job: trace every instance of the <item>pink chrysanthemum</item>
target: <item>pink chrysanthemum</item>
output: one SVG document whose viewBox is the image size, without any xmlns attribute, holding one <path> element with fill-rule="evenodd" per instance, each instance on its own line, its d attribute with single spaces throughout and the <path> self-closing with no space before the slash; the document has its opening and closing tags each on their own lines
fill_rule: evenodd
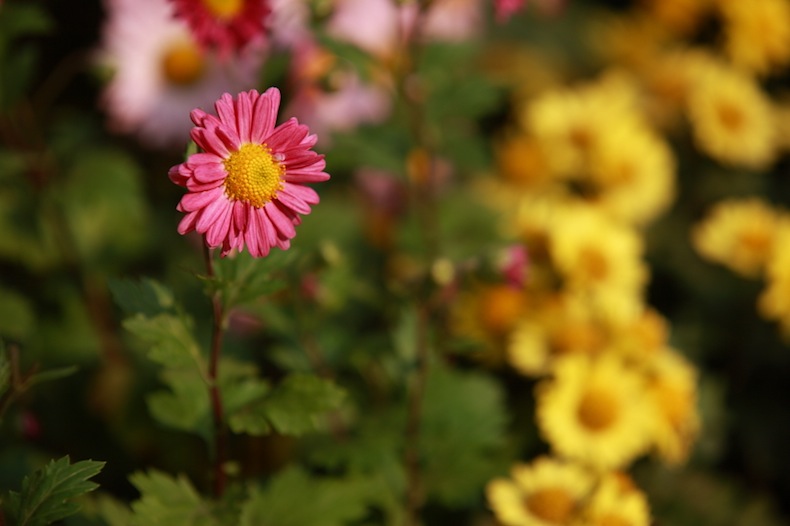
<svg viewBox="0 0 790 526">
<path fill-rule="evenodd" d="M 267 0 L 171 0 L 175 6 L 176 16 L 184 20 L 188 24 L 197 40 L 205 46 L 216 49 L 221 56 L 228 56 L 232 51 L 244 49 L 250 42 L 262 39 L 264 35 L 267 19 L 270 13 L 270 8 Z"/>
<path fill-rule="evenodd" d="M 525 7 L 526 0 L 494 0 L 494 5 L 495 15 L 498 22 L 502 23 L 510 19 L 513 15 L 521 10 Z"/>
<path fill-rule="evenodd" d="M 240 93 L 235 100 L 226 92 L 215 104 L 216 116 L 195 108 L 190 116 L 195 125 L 190 135 L 202 152 L 191 155 L 185 162 L 170 168 L 169 176 L 172 181 L 188 190 L 179 203 L 178 210 L 187 213 L 177 228 L 182 235 L 194 230 L 204 235 L 206 243 L 211 248 L 221 247 L 223 257 L 234 249 L 246 248 L 253 257 L 265 257 L 273 246 L 287 250 L 302 216 L 311 212 L 311 205 L 319 203 L 318 194 L 305 184 L 329 180 L 323 156 L 311 150 L 318 138 L 294 118 L 275 127 L 280 101 L 280 92 L 274 87 L 261 94 L 254 90 Z"/>
</svg>

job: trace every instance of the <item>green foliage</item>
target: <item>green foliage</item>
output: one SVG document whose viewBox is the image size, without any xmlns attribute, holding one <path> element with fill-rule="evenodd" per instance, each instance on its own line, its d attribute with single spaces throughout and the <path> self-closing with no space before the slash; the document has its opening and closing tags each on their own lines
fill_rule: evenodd
<svg viewBox="0 0 790 526">
<path fill-rule="evenodd" d="M 21 492 L 10 492 L 4 502 L 4 507 L 15 526 L 44 526 L 63 519 L 78 512 L 79 506 L 73 499 L 98 488 L 98 484 L 87 480 L 98 474 L 106 463 L 88 460 L 71 464 L 68 456 L 52 462 L 23 479 Z"/>
<path fill-rule="evenodd" d="M 160 283 L 150 278 L 144 278 L 139 280 L 121 279 L 111 279 L 107 281 L 114 300 L 125 313 L 130 315 L 139 313 L 145 317 L 152 317 L 174 307 L 174 299 L 171 291 Z"/>
<path fill-rule="evenodd" d="M 277 431 L 284 434 L 298 435 L 321 428 L 321 418 L 327 411 L 338 408 L 344 397 L 344 392 L 332 382 L 309 374 L 294 373 L 285 378 L 273 391 L 266 401 L 263 413 Z"/>
<path fill-rule="evenodd" d="M 247 503 L 243 506 L 239 526 L 254 526 L 264 524 L 276 524 L 280 526 L 341 526 L 362 518 L 366 513 L 370 487 L 363 478 L 345 478 L 315 477 L 297 467 L 292 467 L 276 475 L 265 488 L 253 490 Z"/>
<path fill-rule="evenodd" d="M 140 498 L 132 503 L 131 507 L 134 512 L 130 526 L 216 526 L 221 524 L 216 518 L 210 504 L 204 501 L 200 494 L 184 476 L 174 477 L 157 470 L 150 470 L 146 473 L 138 472 L 131 475 L 130 480 L 140 493 Z"/>
<path fill-rule="evenodd" d="M 206 367 L 200 347 L 193 337 L 192 331 L 193 321 L 185 315 L 166 314 L 162 313 L 149 318 L 142 314 L 137 314 L 125 320 L 123 324 L 125 328 L 140 339 L 148 348 L 147 356 L 153 361 L 167 368 L 184 369 L 196 369 L 201 376 L 206 376 Z"/>
<path fill-rule="evenodd" d="M 39 6 L 31 3 L 8 2 L 0 10 L 0 71 L 4 72 L 0 78 L 0 112 L 7 110 L 27 91 L 35 73 L 38 62 L 38 48 L 29 42 L 24 42 L 22 38 L 28 36 L 38 36 L 50 32 L 54 26 L 48 14 Z"/>
</svg>

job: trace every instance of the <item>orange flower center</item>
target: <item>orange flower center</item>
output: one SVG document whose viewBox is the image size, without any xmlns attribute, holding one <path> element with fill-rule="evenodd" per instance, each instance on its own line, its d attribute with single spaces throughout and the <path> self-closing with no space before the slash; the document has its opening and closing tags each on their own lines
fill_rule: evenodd
<svg viewBox="0 0 790 526">
<path fill-rule="evenodd" d="M 546 488 L 537 491 L 531 494 L 526 498 L 525 505 L 528 511 L 533 515 L 546 522 L 553 524 L 566 524 L 570 518 L 574 508 L 574 500 L 570 494 L 565 490 L 561 488 Z"/>
<path fill-rule="evenodd" d="M 586 390 L 579 403 L 577 415 L 582 425 L 588 429 L 595 432 L 603 430 L 609 427 L 617 419 L 618 413 L 618 401 L 609 391 L 596 387 L 591 387 Z"/>
<path fill-rule="evenodd" d="M 478 311 L 482 326 L 491 333 L 495 335 L 504 335 L 513 327 L 526 308 L 524 293 L 507 285 L 497 285 L 483 290 L 480 297 Z"/>
<path fill-rule="evenodd" d="M 720 121 L 727 130 L 734 133 L 740 132 L 745 124 L 745 117 L 741 109 L 734 104 L 729 102 L 721 101 L 717 108 Z"/>
<path fill-rule="evenodd" d="M 227 21 L 238 15 L 241 11 L 244 5 L 244 0 L 203 0 L 204 5 L 213 16 L 223 21 Z"/>
<path fill-rule="evenodd" d="M 165 52 L 162 58 L 161 66 L 165 78 L 172 84 L 182 86 L 186 86 L 194 83 L 202 76 L 205 65 L 204 57 L 199 48 L 192 41 L 182 40 L 171 45 Z"/>
<path fill-rule="evenodd" d="M 579 255 L 579 262 L 580 268 L 585 276 L 591 281 L 600 281 L 605 279 L 609 273 L 609 264 L 604 254 L 595 247 L 589 246 L 583 248 Z"/>
<path fill-rule="evenodd" d="M 228 175 L 225 181 L 225 192 L 229 199 L 243 201 L 259 208 L 276 198 L 278 192 L 283 186 L 283 177 L 285 173 L 285 166 L 273 156 L 271 150 L 264 144 L 244 143 L 238 151 L 232 152 L 228 158 L 223 163 Z"/>
</svg>

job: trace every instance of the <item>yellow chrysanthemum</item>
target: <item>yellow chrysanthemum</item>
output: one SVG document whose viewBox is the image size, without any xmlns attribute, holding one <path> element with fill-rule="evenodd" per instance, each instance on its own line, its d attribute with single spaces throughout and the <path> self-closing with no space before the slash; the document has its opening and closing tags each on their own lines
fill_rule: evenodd
<svg viewBox="0 0 790 526">
<path fill-rule="evenodd" d="M 641 10 L 633 10 L 624 15 L 601 13 L 590 20 L 590 43 L 593 50 L 600 56 L 601 62 L 609 64 L 617 64 L 630 69 L 642 69 L 649 66 L 660 49 L 664 48 L 672 36 L 665 26 L 656 23 L 655 19 L 648 13 Z"/>
<path fill-rule="evenodd" d="M 775 248 L 766 265 L 766 285 L 758 300 L 758 310 L 763 317 L 778 322 L 782 333 L 786 339 L 790 341 L 790 227 L 783 226 L 777 234 L 774 244 Z"/>
<path fill-rule="evenodd" d="M 559 456 L 577 460 L 599 469 L 609 469 L 623 467 L 647 450 L 649 445 L 650 417 L 645 397 L 644 378 L 637 370 L 626 366 L 619 358 L 610 354 L 604 354 L 594 359 L 584 356 L 568 356 L 557 362 L 554 371 L 554 378 L 541 381 L 536 388 L 536 419 L 541 434 Z"/>
<path fill-rule="evenodd" d="M 654 443 L 659 456 L 669 464 L 677 464 L 685 461 L 700 430 L 700 418 L 697 406 L 697 370 L 680 353 L 668 347 L 655 357 L 646 372 L 648 397 L 653 407 L 653 429 Z"/>
<path fill-rule="evenodd" d="M 588 199 L 598 204 L 616 218 L 631 223 L 642 225 L 654 219 L 668 208 L 674 198 L 675 188 L 674 160 L 670 149 L 664 141 L 641 124 L 615 121 L 598 139 L 596 148 L 591 152 L 588 175 L 581 183 L 589 188 Z"/>
<path fill-rule="evenodd" d="M 720 10 L 723 22 L 724 44 L 724 51 L 728 58 L 737 66 L 760 75 L 769 74 L 790 63 L 790 3 L 786 0 L 752 0 L 747 2 L 742 0 L 720 0 Z"/>
<path fill-rule="evenodd" d="M 613 120 L 622 121 L 636 117 L 637 97 L 634 86 L 626 76 L 612 72 L 590 83 L 565 89 L 549 91 L 535 99 L 524 110 L 521 117 L 524 128 L 541 142 L 552 169 L 561 176 L 572 176 L 584 170 L 589 153 L 595 148 L 598 138 Z"/>
<path fill-rule="evenodd" d="M 647 13 L 649 18 L 660 25 L 666 27 L 679 34 L 688 34 L 697 28 L 708 13 L 711 4 L 710 0 L 641 0 Z"/>
<path fill-rule="evenodd" d="M 610 340 L 607 328 L 592 309 L 583 301 L 573 294 L 561 294 L 552 298 L 519 322 L 513 331 L 507 348 L 508 360 L 514 369 L 527 376 L 540 376 L 550 372 L 557 359 L 574 354 L 596 355 L 604 351 Z"/>
<path fill-rule="evenodd" d="M 669 333 L 668 322 L 661 314 L 651 307 L 645 306 L 641 314 L 629 323 L 619 327 L 611 336 L 611 349 L 628 361 L 635 364 L 642 364 L 652 361 L 655 356 L 663 352 L 668 341 Z"/>
<path fill-rule="evenodd" d="M 576 464 L 548 457 L 540 457 L 529 464 L 516 464 L 511 471 L 511 478 L 498 478 L 489 482 L 486 487 L 487 500 L 499 523 L 506 526 L 550 526 L 569 525 L 575 520 L 580 507 L 592 489 L 594 479 L 586 469 Z"/>
<path fill-rule="evenodd" d="M 516 133 L 508 136 L 499 141 L 495 146 L 496 160 L 498 172 L 505 180 L 519 187 L 527 189 L 545 186 L 551 179 L 552 172 L 549 167 L 549 160 L 540 143 L 535 138 L 523 133 Z"/>
<path fill-rule="evenodd" d="M 694 76 L 694 81 L 688 97 L 688 112 L 696 145 L 702 151 L 724 164 L 762 170 L 773 162 L 776 152 L 776 131 L 770 101 L 753 78 L 740 70 L 712 59 L 698 62 Z"/>
<path fill-rule="evenodd" d="M 723 265 L 744 277 L 755 278 L 761 274 L 775 244 L 775 238 L 782 220 L 782 214 L 760 198 L 731 198 L 716 203 L 704 219 L 693 227 L 691 237 L 694 248 L 703 258 Z"/>
<path fill-rule="evenodd" d="M 555 269 L 562 278 L 566 290 L 583 293 L 589 296 L 589 300 L 613 323 L 625 323 L 631 320 L 642 310 L 641 292 L 647 278 L 647 270 L 642 260 L 643 241 L 634 228 L 616 221 L 597 208 L 590 206 L 567 207 L 551 228 L 549 243 L 551 259 Z"/>
<path fill-rule="evenodd" d="M 693 49 L 675 49 L 667 51 L 663 51 L 652 56 L 649 61 L 637 70 L 644 92 L 645 112 L 649 121 L 661 130 L 676 130 L 683 124 L 683 117 L 693 80 L 694 63 L 699 52 Z"/>
<path fill-rule="evenodd" d="M 650 513 L 647 499 L 643 492 L 639 490 L 627 474 L 620 472 L 613 472 L 605 475 L 595 490 L 583 512 L 583 516 L 578 526 L 650 526 Z"/>
</svg>

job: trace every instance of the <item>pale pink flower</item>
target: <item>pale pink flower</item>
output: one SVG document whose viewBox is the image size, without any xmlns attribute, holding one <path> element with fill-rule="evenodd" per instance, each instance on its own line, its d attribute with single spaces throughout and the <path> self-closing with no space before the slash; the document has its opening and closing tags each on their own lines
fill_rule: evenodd
<svg viewBox="0 0 790 526">
<path fill-rule="evenodd" d="M 524 8 L 526 4 L 526 0 L 493 0 L 496 20 L 501 23 L 505 22 L 518 12 Z"/>
<path fill-rule="evenodd" d="M 267 0 L 171 0 L 175 7 L 175 15 L 184 20 L 191 29 L 197 41 L 209 48 L 217 50 L 221 58 L 227 58 L 232 53 L 243 49 L 253 42 L 262 40 L 265 36 L 266 23 L 270 10 Z"/>
<path fill-rule="evenodd" d="M 187 116 L 192 108 L 210 106 L 223 92 L 236 92 L 255 84 L 264 56 L 263 50 L 251 50 L 231 61 L 218 61 L 215 54 L 202 50 L 195 41 L 185 23 L 173 17 L 173 7 L 168 0 L 105 0 L 107 16 L 103 29 L 103 40 L 96 57 L 98 63 L 110 71 L 111 76 L 102 93 L 100 103 L 108 115 L 109 127 L 115 132 L 136 134 L 145 145 L 160 148 L 184 148 L 191 124 Z"/>
<path fill-rule="evenodd" d="M 305 184 L 329 180 L 323 156 L 312 150 L 318 138 L 294 118 L 275 126 L 280 104 L 280 91 L 274 87 L 261 94 L 254 90 L 240 93 L 235 100 L 226 92 L 215 104 L 216 116 L 195 108 L 190 116 L 195 125 L 190 136 L 202 151 L 191 155 L 185 162 L 170 168 L 169 176 L 172 181 L 188 190 L 179 203 L 178 210 L 186 213 L 177 229 L 183 235 L 194 230 L 204 235 L 205 243 L 212 248 L 221 247 L 223 257 L 234 249 L 242 250 L 245 246 L 253 257 L 265 257 L 273 246 L 286 250 L 296 233 L 294 228 L 319 200 L 318 194 Z"/>
</svg>

